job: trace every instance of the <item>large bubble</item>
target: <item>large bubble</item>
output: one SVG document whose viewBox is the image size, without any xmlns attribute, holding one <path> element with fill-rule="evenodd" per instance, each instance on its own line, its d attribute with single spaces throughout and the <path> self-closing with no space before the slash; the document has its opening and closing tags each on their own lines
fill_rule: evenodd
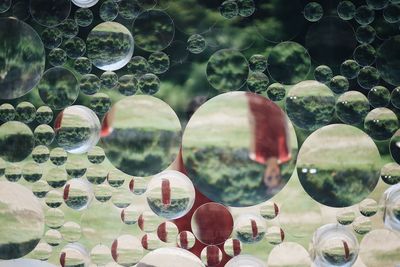
<svg viewBox="0 0 400 267">
<path fill-rule="evenodd" d="M 40 38 L 33 28 L 27 24 L 14 18 L 0 18 L 0 38 L 1 42 L 0 49 L 0 61 L 2 62 L 0 66 L 0 99 L 12 99 L 20 97 L 24 95 L 34 88 L 40 79 L 45 67 L 45 53 L 43 44 Z"/>
<path fill-rule="evenodd" d="M 225 266 L 226 267 L 241 267 L 245 266 L 258 267 L 266 267 L 266 264 L 258 258 L 251 255 L 239 255 L 235 257 L 234 257 L 230 260 L 229 260 Z"/>
<path fill-rule="evenodd" d="M 114 105 L 103 121 L 102 130 L 104 134 L 101 144 L 105 152 L 107 157 L 113 165 L 127 174 L 137 176 L 147 176 L 156 174 L 167 168 L 175 159 L 178 153 L 181 139 L 181 126 L 178 118 L 174 111 L 164 102 L 154 97 L 141 95 L 127 97 L 121 100 Z"/>
<path fill-rule="evenodd" d="M 377 51 L 377 57 L 376 62 L 377 68 L 383 80 L 394 86 L 400 86 L 400 35 L 396 35 L 383 43 Z"/>
<path fill-rule="evenodd" d="M 150 266 L 157 267 L 188 267 L 186 266 L 195 267 L 203 267 L 205 266 L 200 259 L 190 252 L 184 249 L 178 248 L 170 248 L 164 247 L 166 248 L 160 248 L 153 251 L 149 253 L 138 262 L 137 267 L 146 267 Z"/>
<path fill-rule="evenodd" d="M 60 146 L 68 152 L 77 154 L 84 153 L 92 149 L 97 143 L 100 138 L 100 123 L 98 118 L 94 112 L 85 106 L 75 105 L 67 108 L 60 112 L 55 121 L 55 125 L 54 127 L 56 135 L 56 140 L 59 146 Z"/>
<path fill-rule="evenodd" d="M 39 242 L 44 232 L 44 216 L 42 206 L 30 190 L 18 184 L 2 181 L 0 184 L 0 211 L 3 223 L 0 229 L 0 259 L 6 260 L 19 258 L 24 256 L 33 250 Z"/>
<path fill-rule="evenodd" d="M 324 205 L 335 207 L 345 207 L 353 205 L 359 202 L 368 196 L 375 187 L 378 181 L 380 168 L 379 164 L 380 160 L 380 154 L 375 144 L 370 137 L 360 130 L 352 126 L 340 124 L 333 124 L 324 127 L 316 131 L 309 136 L 303 144 L 299 152 L 297 165 L 297 169 L 300 181 L 306 192 L 315 200 Z"/>
<path fill-rule="evenodd" d="M 97 25 L 89 34 L 86 40 L 88 56 L 95 66 L 102 70 L 108 71 L 112 71 L 120 69 L 126 65 L 130 60 L 132 56 L 134 48 L 134 41 L 132 36 L 128 29 L 119 23 L 111 22 L 105 22 Z"/>
</svg>

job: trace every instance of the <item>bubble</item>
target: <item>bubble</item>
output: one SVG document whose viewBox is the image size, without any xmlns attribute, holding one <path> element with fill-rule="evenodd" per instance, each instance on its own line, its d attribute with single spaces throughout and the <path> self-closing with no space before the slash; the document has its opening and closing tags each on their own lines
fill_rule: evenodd
<svg viewBox="0 0 400 267">
<path fill-rule="evenodd" d="M 67 181 L 67 174 L 64 168 L 55 167 L 51 167 L 53 168 L 48 169 L 45 174 L 44 177 L 46 181 L 51 187 L 55 188 L 59 188 L 64 186 Z"/>
<path fill-rule="evenodd" d="M 118 81 L 118 76 L 115 72 L 109 71 L 105 71 L 107 72 L 103 72 L 100 77 L 101 82 L 101 86 L 106 89 L 111 89 L 115 87 L 117 85 Z"/>
<path fill-rule="evenodd" d="M 145 94 L 152 95 L 158 92 L 160 86 L 160 82 L 159 78 L 155 75 L 151 73 L 148 73 L 143 75 L 139 78 L 138 83 L 139 89 Z"/>
<path fill-rule="evenodd" d="M 50 188 L 46 181 L 40 180 L 32 184 L 32 193 L 38 198 L 44 198 L 47 193 L 50 189 Z"/>
<path fill-rule="evenodd" d="M 177 226 L 172 222 L 166 221 L 168 222 L 164 222 L 158 226 L 157 231 L 157 235 L 159 239 L 163 242 L 168 243 L 174 243 L 175 246 L 176 242 L 176 239 L 178 235 L 179 231 Z"/>
<path fill-rule="evenodd" d="M 189 266 L 194 267 L 204 267 L 204 265 L 199 258 L 190 252 L 180 248 L 164 247 L 165 248 L 160 248 L 153 251 L 149 253 L 141 259 L 137 265 L 137 267 L 144 267 L 148 266 L 161 267 L 185 267 Z"/>
<path fill-rule="evenodd" d="M 271 220 L 275 218 L 278 214 L 279 212 L 279 208 L 277 204 L 271 201 L 267 201 L 267 202 L 262 203 L 260 207 L 260 215 L 265 219 Z"/>
<path fill-rule="evenodd" d="M 373 64 L 376 58 L 376 52 L 372 45 L 366 44 L 362 44 L 355 49 L 354 54 L 354 58 L 357 62 L 359 64 L 362 66 L 367 66 Z"/>
<path fill-rule="evenodd" d="M 89 265 L 90 259 L 89 255 L 84 246 L 79 243 L 72 243 L 74 244 L 69 244 L 67 245 L 61 250 L 60 255 L 60 259 L 59 261 L 62 267 L 77 266 L 81 266 L 85 267 Z"/>
<path fill-rule="evenodd" d="M 95 264 L 99 266 L 104 266 L 109 262 L 112 260 L 110 248 L 108 246 L 101 244 L 97 244 L 99 245 L 94 246 L 91 251 L 90 254 L 91 261 Z"/>
<path fill-rule="evenodd" d="M 119 10 L 119 15 L 124 18 L 127 19 L 133 19 L 137 17 L 142 11 L 143 13 L 143 9 L 138 0 L 122 0 L 118 2 Z"/>
<path fill-rule="evenodd" d="M 38 181 L 42 176 L 42 170 L 40 165 L 34 162 L 29 162 L 23 165 L 22 172 L 23 177 L 27 182 L 31 182 L 32 183 Z"/>
<path fill-rule="evenodd" d="M 321 65 L 314 69 L 314 78 L 319 82 L 324 83 L 328 83 L 333 77 L 333 72 L 329 66 L 323 65 Z"/>
<path fill-rule="evenodd" d="M 111 0 L 106 0 L 101 4 L 99 12 L 100 12 L 100 18 L 104 21 L 113 21 L 118 15 L 119 10 L 118 5 L 115 1 Z"/>
<path fill-rule="evenodd" d="M 6 12 L 10 9 L 11 5 L 11 0 L 3 0 L 0 4 L 0 13 L 2 13 Z"/>
<path fill-rule="evenodd" d="M 89 183 L 87 181 L 79 179 L 72 179 L 66 184 L 64 188 L 63 195 L 64 201 L 67 206 L 75 210 L 82 210 L 87 208 L 91 201 L 93 197 L 93 193 Z M 74 242 L 73 240 L 69 242 Z"/>
<path fill-rule="evenodd" d="M 64 220 L 65 216 L 63 211 L 61 209 L 51 208 L 52 209 L 48 209 L 45 214 L 45 220 L 46 226 L 47 226 L 52 229 L 58 229 L 64 224 Z"/>
<path fill-rule="evenodd" d="M 250 73 L 247 80 L 247 87 L 249 91 L 257 93 L 263 93 L 267 90 L 269 82 L 269 80 L 268 76 L 261 72 L 250 72 Z"/>
<path fill-rule="evenodd" d="M 167 104 L 156 98 L 142 95 L 143 96 L 131 96 L 117 102 L 108 114 L 103 122 L 103 130 L 106 126 L 111 133 L 103 138 L 101 144 L 108 158 L 112 164 L 122 171 L 130 175 L 139 176 L 146 176 L 153 175 L 165 169 L 174 161 L 179 149 L 181 134 L 181 128 L 179 120 L 175 113 Z"/>
<path fill-rule="evenodd" d="M 336 114 L 341 121 L 347 124 L 354 125 L 358 125 L 363 123 L 364 119 L 370 110 L 369 102 L 367 98 L 361 93 L 357 91 L 348 91 L 338 97 L 336 104 Z"/>
<path fill-rule="evenodd" d="M 202 205 L 198 208 L 197 208 L 192 217 L 191 222 L 191 226 L 194 234 L 199 241 L 205 244 L 210 245 L 216 245 L 221 244 L 227 240 L 230 236 L 233 230 L 233 219 L 231 214 L 228 209 L 224 206 L 220 204 L 210 202 Z"/>
<path fill-rule="evenodd" d="M 268 266 L 272 267 L 301 266 L 312 266 L 310 256 L 306 249 L 302 246 L 296 243 L 292 242 L 285 242 L 280 245 L 273 248 L 268 258 Z M 287 256 L 290 255 L 290 257 Z"/>
<path fill-rule="evenodd" d="M 32 122 L 35 118 L 36 114 L 36 109 L 33 104 L 32 104 L 29 102 L 20 102 L 16 107 L 17 119 L 22 122 L 24 123 L 28 123 Z"/>
<path fill-rule="evenodd" d="M 132 203 L 133 199 L 133 197 L 131 193 L 127 188 L 122 187 L 115 189 L 112 195 L 112 203 L 118 208 L 122 209 L 127 207 Z"/>
<path fill-rule="evenodd" d="M 66 19 L 68 20 L 63 21 L 58 27 L 62 33 L 63 37 L 66 39 L 72 38 L 76 36 L 79 32 L 79 27 L 75 20 L 71 19 Z"/>
<path fill-rule="evenodd" d="M 385 183 L 390 185 L 394 185 L 400 182 L 400 165 L 396 163 L 392 162 L 384 165 L 381 170 L 381 178 Z M 392 153 L 394 152 L 392 151 L 391 151 Z M 392 156 L 393 158 L 393 153 Z"/>
<path fill-rule="evenodd" d="M 57 148 L 52 149 L 50 153 L 50 159 L 53 164 L 57 166 L 60 166 L 64 164 L 67 160 L 67 155 L 66 151 L 62 148 L 61 147 L 57 147 Z"/>
<path fill-rule="evenodd" d="M 367 5 L 371 8 L 375 10 L 379 10 L 383 9 L 388 5 L 389 1 L 390 0 L 366 0 Z"/>
<path fill-rule="evenodd" d="M 125 181 L 126 175 L 122 172 L 118 170 L 110 170 L 107 177 L 107 180 L 110 186 L 115 187 L 120 187 Z"/>
<path fill-rule="evenodd" d="M 60 48 L 55 48 L 49 52 L 48 57 L 49 63 L 53 66 L 60 66 L 66 63 L 67 59 L 67 56 L 66 51 Z"/>
<path fill-rule="evenodd" d="M 359 72 L 360 68 L 359 64 L 354 60 L 348 59 L 350 60 L 345 60 L 340 66 L 340 71 L 341 75 L 342 75 L 348 79 L 353 79 L 357 77 Z"/>
<path fill-rule="evenodd" d="M 383 220 L 385 227 L 397 231 L 399 231 L 400 227 L 400 184 L 396 184 L 388 188 L 384 193 L 382 198 L 383 206 Z"/>
<path fill-rule="evenodd" d="M 121 211 L 121 215 L 120 215 L 122 222 L 128 225 L 132 225 L 137 223 L 141 214 L 141 213 L 138 207 L 135 206 L 137 205 L 131 204 L 125 208 Z"/>
<path fill-rule="evenodd" d="M 234 257 L 227 262 L 225 266 L 226 267 L 239 267 L 243 266 L 262 267 L 266 267 L 266 266 L 263 261 L 253 256 L 249 255 L 240 255 L 235 257 Z"/>
<path fill-rule="evenodd" d="M 399 46 L 400 48 L 400 35 L 396 35 L 387 40 L 378 48 L 377 53 L 376 65 L 379 72 L 383 80 L 392 85 L 396 86 L 400 85 L 399 71 L 400 67 L 400 61 L 398 60 L 400 53 Z"/>
<path fill-rule="evenodd" d="M 142 237 L 141 242 L 143 248 L 149 251 L 156 250 L 154 249 L 160 248 L 161 244 L 161 242 L 156 234 L 152 233 L 147 233 L 149 234 L 146 234 Z"/>
<path fill-rule="evenodd" d="M 261 241 L 264 237 L 266 233 L 267 228 L 264 220 L 261 216 L 253 214 L 242 214 L 235 220 L 234 227 L 234 233 L 235 237 L 239 239 L 242 242 L 246 244 L 252 244 Z"/>
<path fill-rule="evenodd" d="M 202 249 L 200 257 L 202 261 L 205 266 L 217 266 L 221 263 L 223 255 L 222 256 L 222 252 L 218 246 L 212 245 L 208 245 L 210 246 L 207 246 Z"/>
<path fill-rule="evenodd" d="M 375 11 L 368 6 L 366 5 L 360 5 L 356 10 L 355 16 L 354 17 L 358 24 L 359 23 L 361 25 L 367 25 L 371 23 L 374 20 L 375 16 Z"/>
<path fill-rule="evenodd" d="M 140 56 L 133 56 L 126 66 L 127 71 L 136 76 L 137 77 L 139 77 L 144 74 L 148 73 L 149 67 L 147 60 L 144 57 Z"/>
<path fill-rule="evenodd" d="M 77 80 L 72 72 L 62 67 L 54 67 L 47 70 L 42 77 L 42 78 L 38 85 L 38 89 L 40 97 L 44 103 L 45 103 L 53 109 L 58 110 L 65 108 L 73 104 L 78 96 L 79 92 L 79 88 Z"/>
<path fill-rule="evenodd" d="M 94 147 L 100 139 L 100 122 L 99 120 L 93 111 L 84 106 L 74 105 L 67 108 L 60 112 L 55 121 L 55 125 L 54 127 L 56 135 L 56 140 L 59 146 L 70 153 L 77 154 L 85 153 Z"/>
<path fill-rule="evenodd" d="M 20 122 L 14 121 L 10 121 L 5 123 L 0 126 L 0 157 L 7 161 L 12 162 L 19 162 L 23 160 L 29 156 L 33 150 L 34 146 L 34 137 L 32 132 L 28 126 Z"/>
<path fill-rule="evenodd" d="M 62 33 L 59 29 L 55 28 L 47 28 L 43 30 L 41 34 L 41 40 L 42 40 L 45 47 L 49 49 L 53 49 L 56 48 L 61 45 L 63 39 L 62 34 Z"/>
<path fill-rule="evenodd" d="M 320 226 L 314 234 L 311 247 L 311 255 L 313 262 L 316 266 L 322 265 L 333 266 L 351 266 L 356 261 L 358 254 L 358 242 L 353 233 L 343 226 L 332 224 Z"/>
<path fill-rule="evenodd" d="M 382 86 L 374 86 L 368 93 L 368 99 L 371 105 L 372 106 L 376 108 L 381 107 L 385 107 L 389 105 L 391 95 L 389 91 L 386 87 Z"/>
<path fill-rule="evenodd" d="M 177 243 L 178 247 L 189 250 L 190 249 L 195 245 L 196 239 L 192 232 L 188 231 L 183 231 L 179 233 L 177 237 Z"/>
<path fill-rule="evenodd" d="M 36 259 L 41 261 L 41 264 L 43 264 L 43 261 L 47 261 L 51 256 L 53 251 L 52 247 L 46 243 L 42 242 L 40 242 L 31 253 L 31 256 Z M 27 266 L 31 266 L 31 262 L 27 263 L 30 264 Z M 21 266 L 26 266 L 25 264 Z M 13 262 L 15 262 L 14 260 Z"/>
<path fill-rule="evenodd" d="M 284 240 L 285 238 L 285 234 L 283 230 L 280 227 L 276 226 L 272 226 L 268 228 L 267 229 L 265 236 L 265 239 L 272 245 L 277 245 L 281 244 Z"/>
<path fill-rule="evenodd" d="M 30 8 L 30 12 L 34 20 L 42 26 L 51 27 L 57 26 L 67 19 L 70 13 L 71 7 L 71 2 L 67 0 L 53 0 L 49 1 L 45 0 L 31 0 L 29 8 Z"/>
<path fill-rule="evenodd" d="M 265 55 L 257 54 L 255 54 L 251 56 L 249 60 L 249 67 L 251 71 L 258 72 L 264 72 L 267 68 L 268 63 L 267 61 L 267 57 L 263 56 Z"/>
<path fill-rule="evenodd" d="M 106 180 L 108 173 L 108 168 L 107 168 L 103 165 L 93 164 L 95 165 L 90 165 L 87 169 L 86 173 L 86 177 L 89 182 L 93 184 L 101 184 Z"/>
<path fill-rule="evenodd" d="M 337 214 L 336 217 L 337 220 L 339 224 L 344 225 L 348 225 L 352 224 L 356 217 L 356 214 L 354 210 L 350 209 L 340 209 Z"/>
<path fill-rule="evenodd" d="M 331 90 L 336 94 L 340 94 L 343 93 L 348 90 L 349 86 L 349 82 L 346 77 L 338 75 L 336 76 L 334 76 L 330 81 L 328 85 Z"/>
<path fill-rule="evenodd" d="M 248 63 L 245 57 L 238 51 L 230 49 L 224 49 L 216 52 L 211 56 L 207 64 L 206 75 L 207 73 L 207 79 L 214 88 L 219 91 L 231 91 L 240 89 L 244 84 L 248 76 L 249 72 L 249 68 Z"/>
<path fill-rule="evenodd" d="M 191 53 L 195 54 L 199 54 L 201 53 L 206 49 L 207 43 L 205 39 L 202 35 L 198 34 L 194 34 L 190 36 L 189 37 L 187 41 L 187 48 Z"/>
<path fill-rule="evenodd" d="M 140 241 L 135 236 L 129 235 L 120 235 L 112 244 L 111 249 L 111 253 L 114 260 L 119 264 L 125 266 L 131 266 L 137 263 L 142 259 L 143 255 L 143 249 Z"/>
<path fill-rule="evenodd" d="M 32 157 L 34 161 L 38 163 L 42 163 L 46 162 L 49 158 L 50 153 L 48 148 L 45 146 L 41 145 L 35 147 L 32 152 Z"/>
<path fill-rule="evenodd" d="M 47 230 L 44 236 L 44 239 L 47 243 L 48 244 L 52 246 L 58 246 L 62 241 L 62 237 L 61 233 L 58 230 L 50 229 L 48 230 Z"/>
<path fill-rule="evenodd" d="M 267 89 L 266 94 L 269 99 L 273 101 L 280 101 L 284 99 L 286 95 L 286 90 L 284 86 L 282 84 L 278 83 L 274 83 L 270 85 L 269 85 Z"/>
<path fill-rule="evenodd" d="M 332 119 L 335 107 L 334 101 L 334 96 L 331 90 L 325 85 L 316 81 L 310 81 L 304 81 L 297 84 L 290 89 L 286 98 L 286 103 L 285 103 L 288 116 L 295 125 L 300 128 L 310 130 L 315 130 L 329 123 Z"/>
<path fill-rule="evenodd" d="M 321 19 L 323 15 L 323 9 L 321 5 L 319 3 L 315 2 L 309 2 L 304 8 L 303 12 L 305 19 L 311 22 L 315 22 Z"/>
<path fill-rule="evenodd" d="M 376 32 L 374 28 L 369 25 L 365 25 L 363 26 L 359 26 L 356 31 L 356 37 L 357 41 L 363 44 L 368 44 L 372 43 L 375 39 L 376 35 Z"/>
<path fill-rule="evenodd" d="M 3 103 L 5 104 L 1 104 L 0 109 L 0 120 L 4 122 L 13 121 L 16 115 L 16 111 L 12 105 L 7 103 Z"/>
<path fill-rule="evenodd" d="M 72 1 L 75 5 L 79 7 L 88 8 L 93 6 L 100 0 L 72 0 Z"/>
<path fill-rule="evenodd" d="M 18 184 L 2 181 L 0 183 L 0 202 L 2 218 L 6 223 L 1 227 L 0 234 L 2 237 L 0 243 L 0 258 L 6 260 L 19 258 L 24 256 L 33 250 L 39 242 L 44 232 L 44 216 L 41 204 L 35 197 L 30 190 Z"/>
<path fill-rule="evenodd" d="M 385 20 L 390 23 L 396 23 L 400 21 L 400 9 L 399 5 L 391 4 L 390 3 L 383 11 L 383 15 Z"/>
<path fill-rule="evenodd" d="M 99 115 L 103 115 L 108 112 L 111 106 L 111 100 L 109 96 L 107 94 L 103 93 L 97 93 L 93 95 L 90 101 L 90 109 L 94 111 L 95 113 Z"/>
<path fill-rule="evenodd" d="M 372 223 L 370 219 L 366 217 L 360 216 L 354 220 L 353 224 L 353 229 L 356 233 L 360 235 L 364 235 L 371 231 L 372 229 Z"/>
<path fill-rule="evenodd" d="M 140 195 L 146 192 L 147 188 L 147 182 L 142 178 L 136 177 L 138 178 L 133 177 L 130 181 L 129 183 L 129 187 L 130 191 L 136 195 Z"/>
<path fill-rule="evenodd" d="M 339 17 L 343 20 L 351 20 L 354 16 L 356 12 L 356 8 L 354 4 L 350 1 L 340 1 L 337 7 L 337 13 Z"/>
<path fill-rule="evenodd" d="M 18 165 L 14 164 L 8 164 L 6 167 L 5 171 L 5 175 L 4 173 L 6 179 L 11 182 L 16 182 L 21 178 L 22 174 L 22 170 Z"/>
<path fill-rule="evenodd" d="M 54 139 L 55 134 L 53 130 L 50 126 L 46 124 L 42 124 L 35 128 L 34 134 L 35 140 L 35 144 L 38 145 L 50 145 Z"/>
<path fill-rule="evenodd" d="M 133 95 L 137 92 L 138 88 L 138 82 L 137 78 L 133 75 L 124 75 L 119 78 L 117 87 L 119 92 L 124 95 L 127 96 Z"/>
<path fill-rule="evenodd" d="M 224 242 L 224 247 L 223 247 L 225 252 L 228 256 L 233 257 L 237 256 L 241 253 L 242 249 L 242 244 L 239 239 L 238 239 L 231 238 Z"/>
<path fill-rule="evenodd" d="M 65 169 L 68 175 L 72 177 L 70 178 L 79 178 L 83 176 L 86 172 L 87 168 L 87 161 L 83 160 L 79 157 L 74 157 L 70 156 L 67 161 L 66 164 Z"/>
<path fill-rule="evenodd" d="M 79 224 L 71 221 L 64 223 L 60 230 L 62 235 L 62 238 L 66 241 L 70 243 L 76 242 L 80 239 L 82 235 L 81 228 Z"/>
<path fill-rule="evenodd" d="M 222 3 L 220 7 L 219 6 L 220 13 L 223 17 L 227 19 L 231 19 L 237 16 L 239 13 L 238 5 L 236 1 L 232 0 L 227 0 L 223 2 Z"/>
<path fill-rule="evenodd" d="M 152 73 L 157 74 L 162 74 L 166 72 L 169 68 L 170 64 L 170 62 L 169 58 L 167 54 L 163 52 L 153 52 L 149 57 L 148 59 L 149 69 Z"/>
<path fill-rule="evenodd" d="M 0 86 L 2 89 L 1 99 L 14 99 L 23 96 L 33 89 L 39 81 L 45 66 L 45 53 L 42 41 L 41 40 L 35 30 L 25 23 L 14 18 L 1 18 L 0 23 L 2 46 L 0 57 L 3 64 L 1 64 L 0 71 L 2 74 L 0 78 Z"/>
<path fill-rule="evenodd" d="M 98 24 L 89 34 L 87 38 L 87 53 L 89 58 L 97 68 L 107 71 L 112 71 L 120 69 L 126 65 L 130 60 L 132 56 L 134 48 L 134 41 L 132 35 L 126 27 L 116 22 L 103 22 L 105 23 Z M 108 2 L 113 2 L 112 0 Z"/>
<path fill-rule="evenodd" d="M 377 229 L 373 230 L 364 236 L 361 242 L 360 246 L 360 250 L 359 254 L 363 262 L 367 262 L 369 266 L 379 265 L 380 266 L 395 266 L 399 262 L 400 258 L 399 254 L 397 252 L 400 248 L 400 240 L 398 236 L 393 232 L 387 229 Z M 382 244 L 386 244 L 383 247 Z"/>
<path fill-rule="evenodd" d="M 69 39 L 63 43 L 63 47 L 69 57 L 73 59 L 77 59 L 81 57 L 85 54 L 86 49 L 86 45 L 84 41 L 80 38 L 78 37 L 74 37 L 70 39 Z M 75 60 L 74 66 L 76 70 L 78 70 L 76 67 L 76 62 Z M 89 61 L 89 63 L 91 69 L 91 64 Z M 90 72 L 90 71 L 91 70 L 87 71 Z"/>
<path fill-rule="evenodd" d="M 93 12 L 88 8 L 80 8 L 75 11 L 74 18 L 77 24 L 82 27 L 86 27 L 90 25 L 93 21 L 93 16 L 94 18 Z"/>
<path fill-rule="evenodd" d="M 380 74 L 376 68 L 369 66 L 365 66 L 367 67 L 363 67 L 359 72 L 357 79 L 358 84 L 363 88 L 365 89 L 369 89 L 379 84 Z"/>
<path fill-rule="evenodd" d="M 75 60 L 74 65 L 74 69 L 80 74 L 84 75 L 90 73 L 92 69 L 92 65 L 91 60 L 85 57 L 79 57 Z"/>
<path fill-rule="evenodd" d="M 27 3 L 27 1 L 18 1 L 20 2 L 16 2 L 12 7 L 12 15 L 17 18 L 21 20 L 26 20 L 31 17 L 30 13 L 29 6 Z"/>
<path fill-rule="evenodd" d="M 377 202 L 373 199 L 368 198 L 366 199 L 365 199 L 359 203 L 359 210 L 362 215 L 368 217 L 370 217 L 376 214 L 378 210 L 378 206 Z"/>
<path fill-rule="evenodd" d="M 400 132 L 398 129 L 392 137 L 390 141 L 390 145 L 389 145 L 391 156 L 394 160 L 395 161 L 400 164 L 400 149 L 399 151 L 400 145 Z"/>
<path fill-rule="evenodd" d="M 340 65 L 345 60 L 351 57 L 355 48 L 357 43 L 354 35 L 354 31 L 352 27 L 348 22 L 336 17 L 329 16 L 331 17 L 326 17 L 315 23 L 310 26 L 305 37 L 305 46 L 312 59 L 318 64 L 323 64 L 331 67 Z M 298 65 L 293 66 L 298 68 Z"/>
<path fill-rule="evenodd" d="M 365 130 L 373 139 L 378 140 L 386 140 L 390 139 L 397 129 L 399 125 L 397 117 L 394 112 L 387 108 L 375 108 L 369 112 L 365 118 L 364 122 L 364 126 Z"/>
<path fill-rule="evenodd" d="M 163 217 L 169 220 L 180 218 L 186 214 L 193 206 L 195 191 L 192 183 L 189 178 L 180 172 L 170 170 L 172 171 L 165 171 L 153 177 L 147 187 L 147 192 L 146 194 L 147 202 L 152 210 L 159 216 Z"/>
<path fill-rule="evenodd" d="M 135 37 L 135 44 L 140 48 L 148 52 L 153 52 L 160 51 L 168 47 L 171 43 L 174 37 L 175 33 L 174 23 L 172 19 L 166 12 L 159 10 L 152 9 L 154 10 L 147 10 L 143 12 L 134 20 L 132 28 L 132 33 Z"/>
<path fill-rule="evenodd" d="M 299 44 L 294 42 L 283 42 L 273 47 L 268 57 L 268 71 L 272 78 L 274 80 L 283 84 L 294 84 L 301 81 L 306 77 L 310 70 L 311 65 L 311 61 L 310 56 L 305 48 Z"/>
<path fill-rule="evenodd" d="M 238 14 L 243 17 L 248 17 L 252 15 L 255 11 L 255 4 L 253 0 L 237 0 L 236 2 L 238 6 Z"/>
<path fill-rule="evenodd" d="M 370 137 L 360 130 L 352 126 L 340 124 L 333 124 L 324 127 L 316 131 L 309 136 L 303 144 L 299 152 L 297 164 L 297 169 L 300 181 L 304 189 L 313 199 L 322 204 L 333 207 L 345 207 L 353 205 L 366 197 L 375 187 L 379 178 L 379 167 L 380 157 L 379 152 L 375 144 Z"/>
<path fill-rule="evenodd" d="M 36 118 L 35 116 L 36 121 L 40 124 L 47 124 L 51 122 L 53 118 L 53 112 L 50 107 L 46 106 L 42 106 L 38 108 L 36 112 Z"/>
<path fill-rule="evenodd" d="M 105 202 L 109 201 L 112 197 L 112 187 L 111 187 L 107 184 L 105 183 L 100 185 L 94 186 L 94 195 L 97 201 L 98 200 L 100 202 Z"/>
<path fill-rule="evenodd" d="M 79 87 L 81 92 L 87 95 L 92 95 L 96 93 L 100 90 L 101 84 L 100 80 L 96 75 L 92 74 L 86 74 L 82 76 L 79 83 L 80 83 Z"/>
</svg>

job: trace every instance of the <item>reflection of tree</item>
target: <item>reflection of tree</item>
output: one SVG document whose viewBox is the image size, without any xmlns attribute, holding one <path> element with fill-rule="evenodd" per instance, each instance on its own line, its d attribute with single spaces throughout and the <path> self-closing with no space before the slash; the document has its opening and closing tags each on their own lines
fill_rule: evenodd
<svg viewBox="0 0 400 267">
<path fill-rule="evenodd" d="M 384 140 L 389 139 L 398 128 L 398 121 L 395 119 L 381 119 L 377 120 L 369 120 L 365 121 L 364 125 L 366 132 L 370 134 L 371 136 L 372 137 L 378 140 Z"/>
<path fill-rule="evenodd" d="M 336 106 L 336 111 L 339 117 L 345 122 L 353 125 L 362 123 L 365 117 L 368 113 L 370 109 L 369 104 L 368 102 L 364 101 L 357 101 L 354 100 L 350 101 L 342 101 L 337 103 Z"/>
</svg>

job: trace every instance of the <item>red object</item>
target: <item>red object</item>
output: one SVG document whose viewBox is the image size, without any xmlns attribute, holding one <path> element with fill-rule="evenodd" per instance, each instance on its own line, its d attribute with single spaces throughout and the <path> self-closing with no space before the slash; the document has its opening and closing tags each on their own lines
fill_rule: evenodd
<svg viewBox="0 0 400 267">
<path fill-rule="evenodd" d="M 65 267 L 65 263 L 66 253 L 64 252 L 62 252 L 60 256 L 60 263 L 62 267 Z"/>
<path fill-rule="evenodd" d="M 147 234 L 143 236 L 141 242 L 143 248 L 147 250 L 148 248 L 148 238 Z"/>
<path fill-rule="evenodd" d="M 65 202 L 68 198 L 69 194 L 70 184 L 67 184 L 64 189 L 63 194 L 63 198 Z"/>
<path fill-rule="evenodd" d="M 207 246 L 206 248 L 207 262 L 207 266 L 216 266 L 219 264 L 220 260 L 220 249 L 216 246 Z"/>
<path fill-rule="evenodd" d="M 348 245 L 346 241 L 342 241 L 343 243 L 344 248 L 345 252 L 345 259 L 348 260 L 350 255 L 349 250 L 349 249 Z"/>
<path fill-rule="evenodd" d="M 162 191 L 162 201 L 164 208 L 168 208 L 170 206 L 171 202 L 171 194 L 170 181 L 167 179 L 163 178 L 162 181 L 161 189 Z"/>
<path fill-rule="evenodd" d="M 125 210 L 122 210 L 120 215 L 122 222 L 126 223 L 125 222 Z"/>
<path fill-rule="evenodd" d="M 187 231 L 184 231 L 179 234 L 179 238 L 180 244 L 179 244 L 181 248 L 188 249 L 189 244 L 188 239 Z"/>
<path fill-rule="evenodd" d="M 279 208 L 277 204 L 275 203 L 274 203 L 275 217 L 277 216 L 279 212 Z"/>
<path fill-rule="evenodd" d="M 143 231 L 144 227 L 144 220 L 143 215 L 140 215 L 138 219 L 138 224 L 139 228 Z"/>
<path fill-rule="evenodd" d="M 111 249 L 111 253 L 114 260 L 115 261 L 117 262 L 118 260 L 118 252 L 117 254 L 118 241 L 116 238 L 112 244 Z"/>
<path fill-rule="evenodd" d="M 240 254 L 241 252 L 241 244 L 239 240 L 238 239 L 234 239 L 232 240 L 233 244 L 233 252 L 234 256 L 236 256 Z"/>
<path fill-rule="evenodd" d="M 157 230 L 157 234 L 160 240 L 164 242 L 167 242 L 168 236 L 168 234 L 166 228 L 166 224 L 165 222 L 161 224 L 160 224 Z"/>
<path fill-rule="evenodd" d="M 134 190 L 134 177 L 133 177 L 130 182 L 129 184 L 129 188 L 132 193 Z"/>
<path fill-rule="evenodd" d="M 258 234 L 258 229 L 257 224 L 255 220 L 251 219 L 250 222 L 251 220 L 252 235 L 253 239 L 257 238 Z"/>
<path fill-rule="evenodd" d="M 108 112 L 104 117 L 103 121 L 102 122 L 100 136 L 102 137 L 106 137 L 112 133 L 113 129 L 111 125 L 112 120 L 112 116 L 111 112 Z"/>
</svg>

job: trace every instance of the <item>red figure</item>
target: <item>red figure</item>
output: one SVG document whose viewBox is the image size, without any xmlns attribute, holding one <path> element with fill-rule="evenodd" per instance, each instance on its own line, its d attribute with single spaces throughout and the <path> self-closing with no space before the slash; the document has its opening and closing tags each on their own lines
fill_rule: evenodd
<svg viewBox="0 0 400 267">
<path fill-rule="evenodd" d="M 234 256 L 236 256 L 240 254 L 241 252 L 241 244 L 239 240 L 238 239 L 234 239 L 232 240 L 233 244 L 233 252 Z"/>
<path fill-rule="evenodd" d="M 218 247 L 216 246 L 209 246 L 206 248 L 207 262 L 207 266 L 216 266 L 219 264 L 220 260 L 220 251 Z"/>
<path fill-rule="evenodd" d="M 187 231 L 182 231 L 184 232 L 181 232 L 179 236 L 180 246 L 181 248 L 188 249 L 189 244 L 188 239 Z"/>
<path fill-rule="evenodd" d="M 118 241 L 116 238 L 112 244 L 111 249 L 112 258 L 115 259 L 113 260 L 117 262 L 118 260 L 118 252 L 117 254 Z"/>
<path fill-rule="evenodd" d="M 251 220 L 252 235 L 253 239 L 256 239 L 258 235 L 258 229 L 257 224 L 255 220 L 251 219 L 250 222 Z"/>
<path fill-rule="evenodd" d="M 160 240 L 164 242 L 167 242 L 168 237 L 168 233 L 166 229 L 166 224 L 165 222 L 163 223 L 159 226 L 157 230 L 157 234 Z"/>
<path fill-rule="evenodd" d="M 148 238 L 147 234 L 143 236 L 141 242 L 143 248 L 147 250 L 148 248 Z"/>
<path fill-rule="evenodd" d="M 69 194 L 70 184 L 67 184 L 64 189 L 63 196 L 64 201 L 66 201 L 68 198 Z"/>
<path fill-rule="evenodd" d="M 171 194 L 170 181 L 167 179 L 163 178 L 162 181 L 161 189 L 162 191 L 162 201 L 164 208 L 165 209 L 169 207 L 171 203 Z"/>
</svg>

